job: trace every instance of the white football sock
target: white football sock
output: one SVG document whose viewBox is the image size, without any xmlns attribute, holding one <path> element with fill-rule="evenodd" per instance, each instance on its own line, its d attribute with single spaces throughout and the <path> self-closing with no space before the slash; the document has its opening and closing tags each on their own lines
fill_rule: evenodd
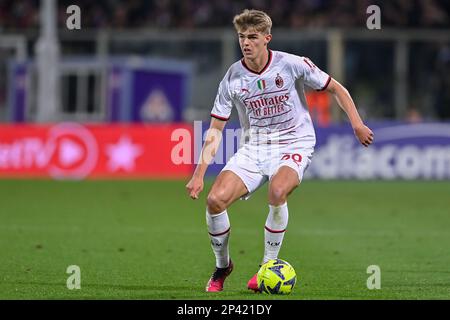
<svg viewBox="0 0 450 320">
<path fill-rule="evenodd" d="M 228 267 L 229 263 L 229 251 L 228 242 L 230 231 L 230 224 L 227 212 L 226 210 L 218 214 L 211 215 L 207 209 L 206 214 L 206 219 L 208 230 L 209 236 L 211 240 L 211 246 L 215 255 L 216 259 L 216 267 L 220 268 L 224 268 Z"/>
<path fill-rule="evenodd" d="M 285 204 L 279 206 L 275 206 L 269 205 L 270 210 L 266 221 L 265 228 L 265 248 L 264 255 L 262 264 L 272 259 L 277 259 L 282 243 L 288 222 L 288 208 L 287 203 L 283 203 Z"/>
</svg>

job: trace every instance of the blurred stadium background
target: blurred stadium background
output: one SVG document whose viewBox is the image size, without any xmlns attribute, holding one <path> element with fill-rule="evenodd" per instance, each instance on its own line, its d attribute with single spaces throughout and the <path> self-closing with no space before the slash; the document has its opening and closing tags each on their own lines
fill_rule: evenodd
<svg viewBox="0 0 450 320">
<path fill-rule="evenodd" d="M 351 93 L 361 114 L 367 122 L 385 127 L 389 123 L 389 130 L 380 131 L 379 148 L 392 172 L 376 172 L 376 168 L 362 164 L 366 173 L 337 172 L 323 177 L 336 178 L 431 178 L 446 179 L 450 177 L 450 157 L 440 138 L 448 139 L 448 126 L 416 125 L 447 122 L 450 117 L 450 80 L 449 5 L 447 1 L 310 1 L 169 1 L 48 1 L 48 13 L 44 9 L 44 1 L 5 1 L 0 2 L 0 122 L 7 124 L 21 124 L 70 122 L 96 124 L 155 124 L 184 123 L 192 127 L 193 121 L 209 122 L 209 113 L 217 91 L 217 86 L 229 66 L 241 57 L 235 33 L 230 22 L 234 14 L 248 7 L 268 10 L 274 21 L 272 48 L 310 57 L 319 66 L 345 85 Z M 319 137 L 318 152 L 324 143 L 332 149 L 340 148 L 339 142 L 328 138 L 333 134 L 342 137 L 339 127 L 346 128 L 346 118 L 342 111 L 332 104 L 326 93 L 308 92 L 308 99 Z M 88 158 L 86 147 L 75 143 L 60 143 L 58 171 L 68 172 L 65 167 L 81 165 Z M 42 175 L 46 173 L 30 164 L 18 163 L 11 154 L 21 153 L 5 143 L 0 174 L 14 174 L 18 167 Z M 369 30 L 366 25 L 369 14 L 365 11 L 373 3 L 381 8 L 381 30 Z M 69 30 L 67 25 L 73 12 L 66 9 L 75 3 L 80 9 L 80 29 Z M 424 153 L 428 162 L 438 167 L 424 172 L 417 168 Z M 394 150 L 383 148 L 383 143 L 400 146 Z M 33 154 L 33 148 L 25 144 L 24 153 Z M 211 174 L 216 174 L 219 168 L 211 168 Z M 441 146 L 434 151 L 428 151 L 437 144 Z M 405 124 L 393 130 L 393 124 Z M 337 127 L 337 134 L 327 129 Z M 190 170 L 183 168 L 181 176 Z M 231 120 L 238 120 L 235 112 Z M 110 172 L 99 170 L 108 176 Z"/>
<path fill-rule="evenodd" d="M 173 221 L 168 216 L 161 220 L 143 213 L 149 202 L 161 210 L 178 211 L 203 212 L 205 204 L 184 199 L 178 204 L 171 199 L 184 197 L 184 185 L 192 172 L 219 83 L 228 67 L 242 57 L 231 21 L 244 7 L 266 10 L 274 21 L 272 48 L 308 57 L 349 89 L 362 116 L 375 132 L 375 144 L 367 149 L 358 146 L 344 114 L 325 93 L 308 91 L 307 99 L 316 128 L 318 144 L 307 178 L 318 180 L 302 186 L 311 201 L 303 197 L 298 206 L 304 210 L 298 219 L 301 241 L 306 249 L 302 267 L 306 279 L 316 271 L 323 255 L 331 258 L 341 252 L 348 277 L 327 278 L 326 267 L 316 281 L 326 281 L 320 289 L 304 288 L 311 298 L 355 297 L 348 293 L 332 293 L 347 288 L 343 280 L 352 279 L 350 268 L 362 269 L 364 285 L 364 268 L 383 253 L 386 266 L 399 254 L 404 258 L 401 264 L 393 264 L 390 293 L 371 297 L 415 298 L 417 286 L 406 287 L 406 276 L 422 284 L 422 297 L 447 298 L 443 270 L 448 264 L 442 247 L 434 247 L 436 243 L 448 243 L 450 156 L 450 2 L 445 0 L 340 1 L 328 0 L 250 0 L 246 1 L 202 0 L 99 0 L 0 0 L 0 181 L 4 245 L 21 230 L 28 234 L 9 246 L 12 259 L 2 265 L 4 297 L 60 297 L 68 294 L 54 287 L 59 283 L 45 269 L 56 253 L 60 267 L 82 260 L 93 265 L 118 253 L 108 249 L 112 242 L 122 255 L 128 253 L 116 236 L 123 234 L 129 237 L 125 245 L 146 252 L 145 242 L 156 239 L 139 228 L 159 224 L 158 242 L 163 238 L 161 229 L 170 232 L 172 225 L 189 226 L 197 238 L 182 238 L 187 245 L 204 246 L 204 266 L 189 276 L 192 286 L 162 288 L 154 278 L 118 277 L 110 292 L 101 283 L 109 281 L 98 271 L 93 291 L 83 291 L 87 297 L 128 297 L 200 297 L 196 292 L 204 286 L 205 270 L 210 271 L 211 258 L 202 217 L 192 222 L 187 214 Z M 251 229 L 255 218 L 263 225 L 265 200 L 262 192 L 250 207 L 239 202 L 238 207 L 249 212 L 242 224 Z M 234 131 L 230 131 L 208 175 L 213 178 L 236 148 Z M 159 261 L 175 261 L 180 254 L 189 262 L 196 264 L 194 257 L 185 257 L 170 240 L 166 251 L 158 249 Z M 378 5 L 381 10 L 381 30 L 369 30 L 366 25 L 369 5 Z M 137 268 L 157 268 L 145 252 L 146 262 L 134 258 L 118 265 L 131 273 Z M 54 245 L 65 242 L 57 230 L 74 239 L 73 249 L 63 256 Z M 316 193 L 337 194 L 324 209 L 325 216 L 311 216 L 323 202 Z M 66 12 L 72 4 L 80 8 L 80 29 L 69 30 L 67 22 L 74 23 L 73 11 Z M 365 223 L 377 215 L 375 237 L 367 250 L 364 240 L 374 234 Z M 133 288 L 135 281 L 154 283 L 157 293 L 150 288 Z M 49 183 L 53 179 L 88 180 L 75 185 L 62 182 Z M 285 249 L 285 257 L 296 265 L 294 249 Z M 331 231 L 314 231 L 314 225 L 326 222 Z M 51 250 L 46 258 L 37 258 L 35 252 L 43 248 Z M 233 113 L 227 129 L 237 128 L 237 112 Z M 195 146 L 192 152 L 180 152 L 180 145 Z M 343 179 L 371 180 L 363 183 L 338 182 Z M 134 182 L 107 181 L 120 178 L 146 180 Z M 255 261 L 243 266 L 251 276 Z M 336 210 L 344 215 L 343 221 L 329 214 Z M 235 236 L 245 244 L 245 236 L 236 229 Z M 333 249 L 324 243 L 338 244 L 347 249 Z M 62 228 L 65 219 L 72 222 L 73 227 Z M 403 292 L 399 293 L 392 289 L 400 283 Z M 405 180 L 392 184 L 378 180 Z M 96 185 L 91 179 L 108 179 Z M 357 291 L 356 297 L 367 297 L 363 291 Z M 40 270 L 30 281 L 33 268 Z M 76 204 L 69 201 L 74 196 L 81 201 Z M 166 274 L 177 267 L 168 264 Z M 85 255 L 97 250 L 99 257 Z M 406 243 L 419 245 L 416 251 Z M 173 162 L 174 154 L 183 160 Z M 335 179 L 330 185 L 322 180 Z M 175 277 L 173 282 L 188 280 Z"/>
</svg>

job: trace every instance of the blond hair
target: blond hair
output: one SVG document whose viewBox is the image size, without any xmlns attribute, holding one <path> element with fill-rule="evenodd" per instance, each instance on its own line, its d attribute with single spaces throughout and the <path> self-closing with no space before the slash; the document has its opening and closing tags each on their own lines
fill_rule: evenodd
<svg viewBox="0 0 450 320">
<path fill-rule="evenodd" d="M 239 14 L 234 17 L 233 22 L 235 28 L 238 32 L 245 31 L 249 29 L 253 29 L 264 34 L 271 34 L 272 21 L 270 17 L 266 13 L 262 11 L 245 9 L 242 13 Z"/>
</svg>

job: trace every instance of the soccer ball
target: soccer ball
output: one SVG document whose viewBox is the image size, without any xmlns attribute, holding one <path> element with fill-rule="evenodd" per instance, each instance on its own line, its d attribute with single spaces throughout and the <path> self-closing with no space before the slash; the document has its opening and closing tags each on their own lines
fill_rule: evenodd
<svg viewBox="0 0 450 320">
<path fill-rule="evenodd" d="M 263 264 L 260 268 L 257 274 L 257 279 L 258 287 L 261 292 L 268 294 L 290 294 L 295 286 L 297 278 L 296 273 L 293 267 L 287 262 L 281 259 L 273 259 Z"/>
</svg>

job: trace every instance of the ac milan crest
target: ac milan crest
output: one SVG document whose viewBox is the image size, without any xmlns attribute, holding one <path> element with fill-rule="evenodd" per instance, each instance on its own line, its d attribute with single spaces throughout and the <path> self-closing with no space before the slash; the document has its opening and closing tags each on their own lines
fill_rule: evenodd
<svg viewBox="0 0 450 320">
<path fill-rule="evenodd" d="M 277 73 L 277 77 L 275 79 L 275 83 L 278 88 L 284 87 L 283 86 L 284 82 L 282 77 L 278 74 Z"/>
</svg>

